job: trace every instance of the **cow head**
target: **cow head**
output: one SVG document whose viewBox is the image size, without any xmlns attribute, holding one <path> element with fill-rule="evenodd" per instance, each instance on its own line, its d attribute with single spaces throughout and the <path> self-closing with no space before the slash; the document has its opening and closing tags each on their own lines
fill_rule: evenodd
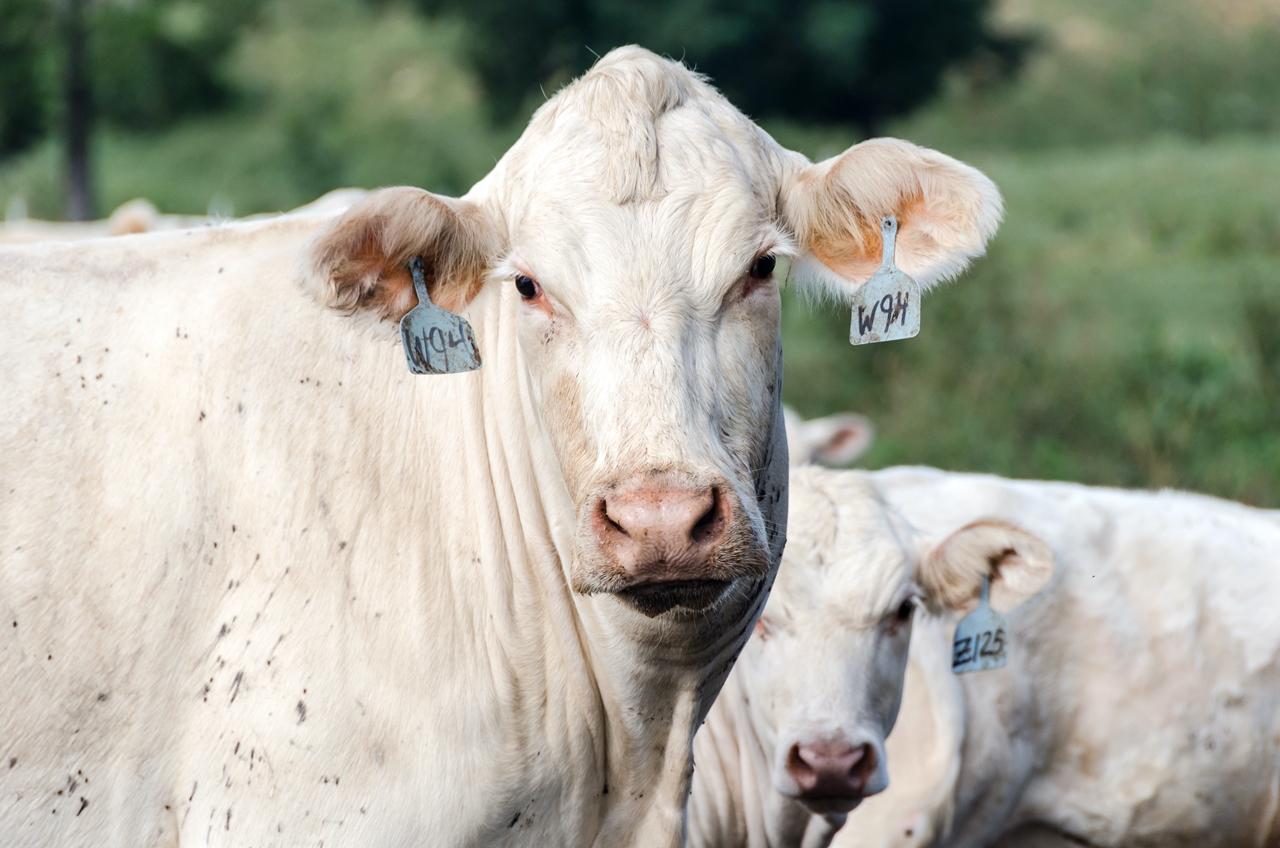
<svg viewBox="0 0 1280 848">
<path fill-rule="evenodd" d="M 498 298 L 520 341 L 517 361 L 485 361 L 485 369 L 524 369 L 577 519 L 569 581 L 578 594 L 610 594 L 646 616 L 694 615 L 735 598 L 753 611 L 781 552 L 784 537 L 787 452 L 780 413 L 781 363 L 777 258 L 794 256 L 797 282 L 846 294 L 880 265 L 879 215 L 896 214 L 900 222 L 898 264 L 926 284 L 957 273 L 993 233 L 1001 211 L 998 193 L 983 175 L 945 156 L 895 140 L 871 140 L 817 166 L 782 148 L 693 72 L 636 47 L 616 49 L 537 111 L 525 133 L 489 175 L 459 200 L 411 188 L 391 188 L 373 194 L 324 231 L 313 246 L 308 277 L 322 302 L 390 336 L 395 321 L 418 302 L 405 263 L 422 255 L 434 303 L 463 313 L 477 297 Z"/>
<path fill-rule="evenodd" d="M 896 719 L 901 697 L 914 611 L 921 602 L 935 613 L 973 609 L 983 577 L 990 576 L 992 605 L 1007 611 L 1038 591 L 1054 573 L 1054 556 L 1047 544 L 1033 534 L 1002 521 L 980 521 L 964 526 L 936 545 L 924 540 L 888 507 L 866 475 L 807 467 L 792 473 L 790 537 L 781 571 L 756 631 L 735 669 L 752 698 L 752 724 L 772 754 L 771 782 L 776 790 L 818 814 L 846 813 L 867 796 L 884 790 L 889 785 L 884 742 Z"/>
</svg>

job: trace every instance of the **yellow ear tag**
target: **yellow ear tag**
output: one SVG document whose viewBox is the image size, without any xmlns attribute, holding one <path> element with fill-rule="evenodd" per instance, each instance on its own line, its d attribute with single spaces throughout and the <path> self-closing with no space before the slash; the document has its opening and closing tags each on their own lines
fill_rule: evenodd
<svg viewBox="0 0 1280 848">
<path fill-rule="evenodd" d="M 988 604 L 990 576 L 983 576 L 978 607 L 962 619 L 958 624 L 953 641 L 952 671 L 957 674 L 1003 667 L 1008 661 L 1007 647 L 1009 628 L 1007 618 Z"/>
<path fill-rule="evenodd" d="M 472 328 L 466 319 L 433 304 L 427 291 L 424 266 L 421 257 L 415 257 L 409 264 L 419 303 L 402 318 L 400 324 L 401 335 L 409 370 L 415 374 L 445 374 L 472 371 L 481 367 L 481 359 Z"/>
<path fill-rule="evenodd" d="M 895 216 L 888 216 L 881 219 L 883 243 L 882 264 L 879 270 L 853 292 L 850 343 L 856 345 L 889 341 L 914 337 L 920 332 L 920 289 L 915 280 L 897 268 L 894 261 L 897 224 Z"/>
</svg>

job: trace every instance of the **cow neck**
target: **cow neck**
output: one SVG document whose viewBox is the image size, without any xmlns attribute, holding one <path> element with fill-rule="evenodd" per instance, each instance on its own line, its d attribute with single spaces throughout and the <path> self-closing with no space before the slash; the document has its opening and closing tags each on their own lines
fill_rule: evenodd
<svg viewBox="0 0 1280 848">
<path fill-rule="evenodd" d="M 596 770 L 591 776 L 587 763 L 572 763 L 573 779 L 583 781 L 583 802 L 595 799 L 599 814 L 595 845 L 680 845 L 692 763 L 690 742 L 708 706 L 708 678 L 727 674 L 742 633 L 691 633 L 691 640 L 670 640 L 668 626 L 625 609 L 613 597 L 575 595 L 568 586 L 577 514 L 538 409 L 536 390 L 525 366 L 517 339 L 514 295 L 491 285 L 472 302 L 466 313 L 476 329 L 485 363 L 473 384 L 479 393 L 465 423 L 470 480 L 492 480 L 491 502 L 499 517 L 505 549 L 486 551 L 485 561 L 506 564 L 505 591 L 490 599 L 498 638 L 509 658 L 520 657 L 521 691 L 526 701 L 556 705 L 585 719 Z M 689 641 L 707 645 L 699 656 L 689 656 Z M 504 585 L 503 575 L 493 575 L 494 585 Z M 537 681 L 527 672 L 537 667 Z"/>
</svg>

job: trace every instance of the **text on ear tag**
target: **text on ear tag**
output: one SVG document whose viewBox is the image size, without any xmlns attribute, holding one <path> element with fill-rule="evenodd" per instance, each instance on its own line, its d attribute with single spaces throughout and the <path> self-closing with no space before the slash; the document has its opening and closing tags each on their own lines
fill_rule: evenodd
<svg viewBox="0 0 1280 848">
<path fill-rule="evenodd" d="M 443 374 L 467 372 L 481 367 L 481 359 L 472 328 L 466 319 L 433 304 L 428 294 L 423 263 L 421 257 L 415 257 L 409 264 L 419 304 L 401 318 L 400 327 L 405 354 L 410 371 L 416 374 Z"/>
<path fill-rule="evenodd" d="M 920 289 L 915 280 L 897 268 L 894 261 L 897 224 L 895 216 L 888 216 L 881 219 L 883 243 L 882 264 L 879 270 L 853 292 L 850 344 L 858 345 L 916 337 L 920 330 Z"/>
<path fill-rule="evenodd" d="M 953 642 L 952 669 L 955 674 L 1000 668 L 1007 664 L 1008 658 L 1009 625 L 1006 617 L 989 606 L 988 600 L 990 576 L 984 576 L 978 606 L 958 623 Z"/>
</svg>

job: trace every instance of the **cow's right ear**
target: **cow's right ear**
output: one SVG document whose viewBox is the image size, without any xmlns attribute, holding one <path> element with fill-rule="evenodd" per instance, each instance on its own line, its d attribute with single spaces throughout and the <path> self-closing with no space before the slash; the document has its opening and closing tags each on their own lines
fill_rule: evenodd
<svg viewBox="0 0 1280 848">
<path fill-rule="evenodd" d="M 953 533 L 921 560 L 917 577 L 931 605 L 969 611 L 976 605 L 983 576 L 990 576 L 990 603 L 994 608 L 1003 612 L 1013 609 L 1037 593 L 1051 578 L 1056 567 L 1053 549 L 1040 537 L 1010 523 L 988 519 L 971 523 Z"/>
<path fill-rule="evenodd" d="M 497 253 L 497 235 L 479 207 L 468 201 L 444 197 L 416 188 L 398 187 L 373 192 L 321 232 L 311 247 L 307 265 L 309 285 L 323 305 L 352 314 L 362 312 L 396 322 L 419 302 L 406 264 L 414 257 L 421 256 L 425 263 L 428 289 L 434 304 L 453 311 L 461 310 L 478 292 Z"/>
</svg>

